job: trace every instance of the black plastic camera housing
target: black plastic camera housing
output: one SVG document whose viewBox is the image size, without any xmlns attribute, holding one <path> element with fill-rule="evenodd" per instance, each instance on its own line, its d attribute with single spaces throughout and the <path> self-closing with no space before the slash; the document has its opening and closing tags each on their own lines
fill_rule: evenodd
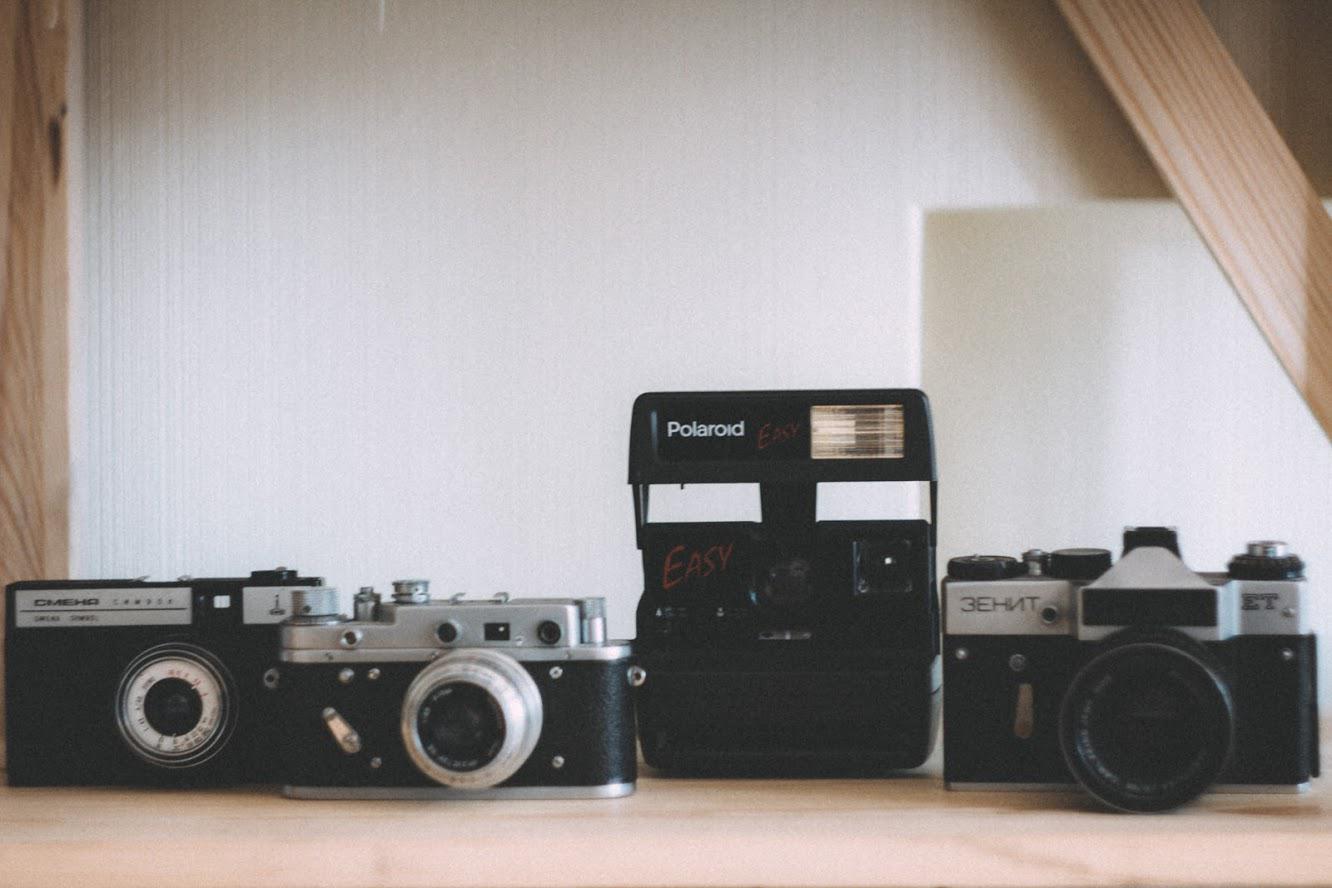
<svg viewBox="0 0 1332 888">
<path fill-rule="evenodd" d="M 935 526 L 924 519 L 816 520 L 818 483 L 845 481 L 928 482 L 932 520 L 937 489 L 928 401 L 920 390 L 885 390 L 659 393 L 640 395 L 633 408 L 629 471 L 645 585 L 637 611 L 637 653 L 648 677 L 638 696 L 638 722 L 644 760 L 658 769 L 686 774 L 871 773 L 919 766 L 929 754 L 935 736 L 940 682 L 937 602 L 934 569 Z M 648 503 L 651 484 L 758 483 L 762 509 L 761 522 L 649 522 Z"/>
<path fill-rule="evenodd" d="M 279 622 L 288 616 L 293 589 L 318 585 L 320 580 L 282 568 L 254 572 L 247 578 L 182 579 L 171 583 L 130 580 L 70 580 L 17 582 L 7 586 L 5 638 L 8 780 L 11 785 L 220 785 L 273 781 L 279 772 L 272 724 L 259 715 L 266 693 L 261 676 L 279 642 Z"/>
</svg>

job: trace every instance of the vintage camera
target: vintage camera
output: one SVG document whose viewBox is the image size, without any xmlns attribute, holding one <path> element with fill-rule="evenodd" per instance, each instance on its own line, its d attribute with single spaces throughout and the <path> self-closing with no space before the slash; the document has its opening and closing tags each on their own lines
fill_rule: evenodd
<svg viewBox="0 0 1332 888">
<path fill-rule="evenodd" d="M 333 589 L 315 589 L 300 597 L 295 615 L 283 626 L 280 661 L 270 672 L 275 716 L 283 736 L 285 794 L 298 798 L 606 798 L 631 794 L 636 778 L 631 684 L 642 679 L 627 643 L 606 642 L 603 598 L 549 599 L 431 600 L 425 580 L 395 581 L 392 600 L 382 602 L 370 587 L 355 597 L 355 620 L 341 615 Z"/>
<path fill-rule="evenodd" d="M 135 580 L 76 580 L 16 582 L 6 588 L 7 616 L 5 630 L 8 778 L 11 785 L 211 785 L 270 781 L 275 774 L 274 740 L 259 708 L 266 693 L 261 676 L 278 645 L 279 623 L 288 616 L 294 591 L 322 583 L 285 568 L 253 572 L 248 578 L 182 579 L 170 583 Z"/>
<path fill-rule="evenodd" d="M 928 399 L 918 390 L 644 393 L 633 406 L 629 467 L 645 586 L 637 611 L 637 653 L 649 677 L 638 695 L 639 732 L 646 763 L 670 772 L 701 774 L 868 773 L 919 766 L 928 755 L 935 737 L 940 683 L 937 599 L 934 572 L 935 528 L 929 519 L 817 520 L 818 484 L 828 482 L 928 482 L 930 513 L 934 517 L 937 487 Z M 758 483 L 761 522 L 650 522 L 648 515 L 650 485 Z"/>
<path fill-rule="evenodd" d="M 943 586 L 945 623 L 945 778 L 950 788 L 1027 789 L 1078 783 L 1107 806 L 1130 811 L 1159 811 L 1178 806 L 1206 791 L 1287 792 L 1303 790 L 1319 771 L 1315 644 L 1301 560 L 1276 542 L 1251 543 L 1222 573 L 1195 573 L 1183 564 L 1173 528 L 1145 527 L 1125 530 L 1123 556 L 1112 566 L 1111 552 L 1101 549 L 1032 550 L 1022 557 L 978 556 L 951 559 Z"/>
</svg>

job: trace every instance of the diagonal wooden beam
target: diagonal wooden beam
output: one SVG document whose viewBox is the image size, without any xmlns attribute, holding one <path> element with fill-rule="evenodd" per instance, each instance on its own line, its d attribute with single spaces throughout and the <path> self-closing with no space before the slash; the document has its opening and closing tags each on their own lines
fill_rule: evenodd
<svg viewBox="0 0 1332 888">
<path fill-rule="evenodd" d="M 1142 141 L 1328 437 L 1332 440 L 1332 222 L 1313 188 L 1195 0 L 1058 0 L 1059 8 Z"/>
</svg>

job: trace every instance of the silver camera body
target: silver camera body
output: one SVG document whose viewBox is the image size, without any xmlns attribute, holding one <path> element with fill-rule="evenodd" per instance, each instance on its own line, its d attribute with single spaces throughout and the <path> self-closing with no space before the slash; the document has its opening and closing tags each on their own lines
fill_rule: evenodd
<svg viewBox="0 0 1332 888">
<path fill-rule="evenodd" d="M 300 798 L 578 798 L 623 796 L 633 791 L 636 778 L 632 686 L 641 679 L 632 667 L 629 643 L 606 641 L 604 598 L 511 599 L 504 594 L 485 600 L 431 600 L 426 580 L 395 581 L 393 599 L 384 602 L 368 587 L 356 595 L 354 619 L 338 613 L 334 589 L 312 589 L 297 597 L 293 617 L 282 626 L 279 662 L 268 674 L 275 715 L 286 727 L 286 795 Z"/>
<path fill-rule="evenodd" d="M 1128 528 L 1119 562 L 1105 549 L 1032 550 L 1021 557 L 979 556 L 952 559 L 943 586 L 945 678 L 945 780 L 950 789 L 1028 789 L 1079 784 L 1107 806 L 1133 811 L 1166 810 L 1205 792 L 1299 792 L 1319 773 L 1315 639 L 1303 562 L 1278 542 L 1253 542 L 1221 572 L 1195 572 L 1183 564 L 1174 528 Z"/>
</svg>

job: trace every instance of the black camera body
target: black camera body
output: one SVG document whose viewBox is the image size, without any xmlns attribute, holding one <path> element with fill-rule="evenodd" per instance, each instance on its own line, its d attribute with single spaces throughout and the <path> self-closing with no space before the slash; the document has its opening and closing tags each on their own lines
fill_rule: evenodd
<svg viewBox="0 0 1332 888">
<path fill-rule="evenodd" d="M 272 781 L 278 775 L 270 724 L 262 713 L 267 701 L 262 675 L 278 643 L 280 621 L 289 616 L 293 591 L 321 583 L 284 567 L 239 578 L 191 579 L 163 583 L 138 580 L 73 580 L 16 582 L 7 586 L 5 638 L 8 775 L 10 785 L 219 785 Z"/>
<path fill-rule="evenodd" d="M 817 485 L 830 482 L 927 481 L 933 519 L 937 488 L 928 400 L 917 390 L 644 393 L 633 406 L 629 480 L 633 486 L 638 545 L 642 553 L 645 586 L 637 611 L 637 655 L 648 676 L 638 695 L 639 732 L 644 760 L 655 768 L 683 774 L 870 773 L 916 767 L 929 755 L 936 731 L 940 682 L 937 601 L 934 568 L 935 526 L 924 519 L 816 521 Z M 761 522 L 649 522 L 648 505 L 651 484 L 758 483 L 762 510 Z"/>
<path fill-rule="evenodd" d="M 632 683 L 638 680 L 628 643 L 606 642 L 602 599 L 509 599 L 431 601 L 425 580 L 396 582 L 393 601 L 382 602 L 367 588 L 357 595 L 355 620 L 339 615 L 329 590 L 312 590 L 283 629 L 281 652 L 273 670 L 273 713 L 282 737 L 284 794 L 309 799 L 364 799 L 612 798 L 631 794 L 636 783 Z"/>
<path fill-rule="evenodd" d="M 944 771 L 949 789 L 1061 788 L 1079 784 L 1105 805 L 1127 811 L 1167 811 L 1205 792 L 1299 792 L 1319 773 L 1315 636 L 1312 632 L 1302 562 L 1275 542 L 1255 542 L 1232 560 L 1226 573 L 1194 573 L 1180 560 L 1177 538 L 1172 528 L 1129 528 L 1122 557 L 1114 566 L 1108 549 L 1032 550 L 1022 557 L 978 556 L 951 559 L 944 583 L 945 714 Z"/>
</svg>

